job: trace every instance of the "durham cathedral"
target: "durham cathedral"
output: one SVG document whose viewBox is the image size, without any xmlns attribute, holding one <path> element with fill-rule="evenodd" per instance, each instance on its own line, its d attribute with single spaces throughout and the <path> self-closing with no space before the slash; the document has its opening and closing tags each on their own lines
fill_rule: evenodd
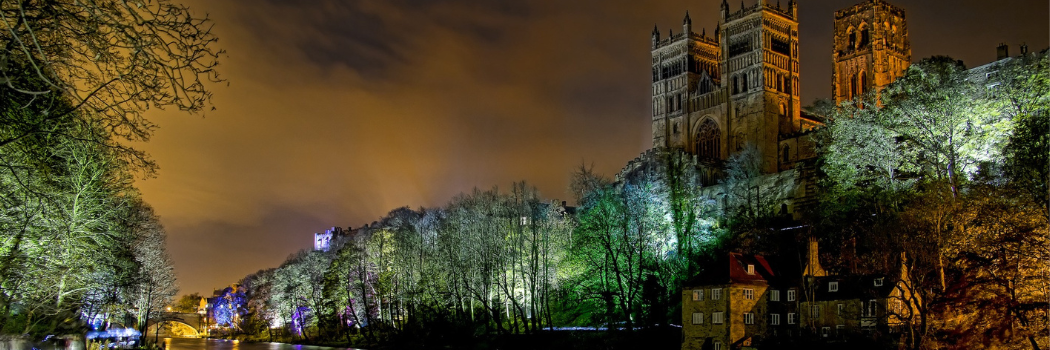
<svg viewBox="0 0 1050 350">
<path fill-rule="evenodd" d="M 763 173 L 770 174 L 794 169 L 797 161 L 815 158 L 814 146 L 807 133 L 822 124 L 822 118 L 803 112 L 800 107 L 799 80 L 798 12 L 795 0 L 788 0 L 786 6 L 762 0 L 751 6 L 742 5 L 735 11 L 723 0 L 718 23 L 712 35 L 694 32 L 691 19 L 686 12 L 681 32 L 663 35 L 655 27 L 652 33 L 652 143 L 654 148 L 679 149 L 694 155 L 698 164 L 718 165 L 749 144 L 755 145 L 761 156 Z M 911 60 L 904 10 L 880 0 L 870 0 L 834 13 L 833 94 L 837 103 L 883 87 L 902 75 Z"/>
<path fill-rule="evenodd" d="M 748 186 L 779 188 L 772 200 L 786 214 L 798 218 L 800 210 L 813 196 L 815 178 L 812 161 L 817 156 L 811 132 L 825 123 L 822 117 L 800 110 L 798 9 L 795 0 L 788 0 L 785 6 L 765 0 L 734 10 L 723 0 L 714 34 L 694 33 L 689 15 L 685 15 L 681 32 L 662 35 L 655 27 L 652 33 L 652 150 L 630 163 L 620 176 L 653 161 L 654 150 L 670 150 L 689 159 L 700 170 L 702 186 L 709 192 L 729 191 L 714 185 L 731 156 L 747 149 L 757 153 L 756 165 L 762 177 Z M 907 274 L 835 275 L 822 269 L 816 240 L 810 239 L 804 270 L 776 257 L 731 253 L 684 283 L 682 290 L 682 350 L 782 348 L 800 334 L 812 334 L 823 340 L 832 340 L 847 334 L 875 335 L 893 331 L 900 323 L 890 313 L 900 311 L 899 299 L 910 292 Z M 903 75 L 911 59 L 904 10 L 880 0 L 869 0 L 834 13 L 833 67 L 832 94 L 837 105 L 881 89 Z"/>
</svg>

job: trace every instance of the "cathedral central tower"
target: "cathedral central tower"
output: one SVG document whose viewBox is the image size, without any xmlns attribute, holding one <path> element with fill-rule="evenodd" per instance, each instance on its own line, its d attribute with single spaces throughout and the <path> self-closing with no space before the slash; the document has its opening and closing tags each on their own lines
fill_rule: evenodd
<svg viewBox="0 0 1050 350">
<path fill-rule="evenodd" d="M 835 12 L 834 28 L 833 75 L 833 84 L 832 91 L 836 104 L 859 97 L 863 94 L 881 89 L 903 75 L 910 63 L 911 55 L 904 10 L 881 0 L 869 0 L 862 3 Z"/>
</svg>

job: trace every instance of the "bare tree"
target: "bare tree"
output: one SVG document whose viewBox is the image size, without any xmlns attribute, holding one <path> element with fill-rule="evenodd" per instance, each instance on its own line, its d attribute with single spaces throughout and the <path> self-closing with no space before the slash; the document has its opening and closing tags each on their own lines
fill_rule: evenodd
<svg viewBox="0 0 1050 350">
<path fill-rule="evenodd" d="M 51 132 L 49 125 L 78 110 L 97 120 L 114 136 L 130 140 L 148 140 L 155 126 L 142 116 L 148 108 L 174 108 L 190 112 L 202 111 L 208 106 L 211 94 L 205 84 L 222 82 L 215 69 L 222 51 L 216 48 L 217 37 L 212 33 L 210 19 L 194 17 L 187 7 L 166 0 L 98 1 L 0 1 L 0 84 L 10 92 L 9 98 L 23 108 L 34 108 L 41 117 L 23 120 L 18 132 L 0 139 L 0 147 L 34 134 Z M 68 103 L 55 103 L 58 99 Z"/>
</svg>

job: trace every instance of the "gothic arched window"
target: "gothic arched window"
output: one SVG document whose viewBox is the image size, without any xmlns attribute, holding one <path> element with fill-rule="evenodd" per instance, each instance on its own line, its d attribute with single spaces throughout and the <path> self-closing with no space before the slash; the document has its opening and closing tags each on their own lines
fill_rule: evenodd
<svg viewBox="0 0 1050 350">
<path fill-rule="evenodd" d="M 862 71 L 858 73 L 856 80 L 856 88 L 855 95 L 858 96 L 862 96 L 864 92 L 866 87 L 866 80 L 865 73 Z"/>
<path fill-rule="evenodd" d="M 720 159 L 721 154 L 720 149 L 721 133 L 716 123 L 710 119 L 706 119 L 698 128 L 696 139 L 696 154 L 702 159 Z"/>
<path fill-rule="evenodd" d="M 862 25 L 860 31 L 859 40 L 857 46 L 858 49 L 861 48 L 868 46 L 870 37 L 869 34 L 869 29 L 866 25 Z"/>
<path fill-rule="evenodd" d="M 854 32 L 854 28 L 851 27 L 847 29 L 848 38 L 848 42 L 847 51 L 852 51 L 856 46 L 856 33 Z"/>
<path fill-rule="evenodd" d="M 846 96 L 847 99 L 852 99 L 855 97 L 857 88 L 857 75 L 855 74 L 851 76 L 850 76 L 848 80 L 849 80 L 848 85 L 848 90 Z"/>
</svg>

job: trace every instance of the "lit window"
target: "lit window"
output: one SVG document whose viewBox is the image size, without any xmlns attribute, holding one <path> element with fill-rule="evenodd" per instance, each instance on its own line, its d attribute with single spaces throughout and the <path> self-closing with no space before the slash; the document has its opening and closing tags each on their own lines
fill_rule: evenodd
<svg viewBox="0 0 1050 350">
<path fill-rule="evenodd" d="M 703 301 L 703 290 L 693 290 L 693 294 L 692 299 L 694 301 Z"/>
<path fill-rule="evenodd" d="M 822 327 L 821 332 L 821 336 L 827 338 L 825 337 L 829 337 L 830 333 L 830 327 Z"/>
<path fill-rule="evenodd" d="M 769 300 L 772 301 L 780 301 L 779 292 L 779 290 L 771 290 L 769 293 Z"/>
<path fill-rule="evenodd" d="M 876 316 L 877 308 L 877 302 L 875 299 L 871 299 L 868 304 L 867 311 L 867 316 L 872 317 Z"/>
<path fill-rule="evenodd" d="M 837 292 L 838 290 L 838 282 L 836 281 L 831 281 L 833 282 L 829 282 L 829 286 L 828 291 L 831 292 Z"/>
<path fill-rule="evenodd" d="M 787 323 L 790 324 L 796 324 L 797 322 L 797 314 L 795 313 L 788 313 L 787 316 Z"/>
<path fill-rule="evenodd" d="M 820 305 L 811 305 L 811 317 L 814 318 L 819 318 L 820 314 Z"/>
<path fill-rule="evenodd" d="M 787 292 L 787 301 L 795 301 L 796 299 L 796 290 L 794 289 L 789 289 Z"/>
<path fill-rule="evenodd" d="M 721 289 L 712 289 L 711 292 L 711 300 L 720 300 L 721 294 Z"/>
<path fill-rule="evenodd" d="M 837 305 L 837 316 L 839 317 L 843 317 L 844 313 L 844 304 L 840 303 L 838 304 Z"/>
<path fill-rule="evenodd" d="M 724 321 L 724 313 L 722 312 L 713 312 L 712 315 L 712 323 L 717 324 L 722 324 Z"/>
<path fill-rule="evenodd" d="M 780 323 L 780 315 L 778 314 L 771 314 L 770 317 L 770 324 L 773 325 L 779 325 Z"/>
<path fill-rule="evenodd" d="M 879 278 L 874 279 L 874 286 L 878 287 L 883 285 L 884 280 L 885 279 L 881 277 Z"/>
<path fill-rule="evenodd" d="M 755 273 L 754 266 L 753 264 L 748 264 L 746 270 L 747 274 L 752 275 L 756 274 Z"/>
<path fill-rule="evenodd" d="M 703 324 L 703 313 L 693 313 L 692 316 L 692 324 L 696 325 Z"/>
<path fill-rule="evenodd" d="M 752 289 L 743 289 L 744 298 L 748 300 L 753 300 L 754 298 L 754 290 Z"/>
<path fill-rule="evenodd" d="M 754 313 L 745 313 L 743 315 L 745 325 L 746 324 L 754 324 Z"/>
<path fill-rule="evenodd" d="M 722 343 L 719 341 L 715 341 L 714 340 L 712 349 L 715 350 L 722 350 Z"/>
</svg>

